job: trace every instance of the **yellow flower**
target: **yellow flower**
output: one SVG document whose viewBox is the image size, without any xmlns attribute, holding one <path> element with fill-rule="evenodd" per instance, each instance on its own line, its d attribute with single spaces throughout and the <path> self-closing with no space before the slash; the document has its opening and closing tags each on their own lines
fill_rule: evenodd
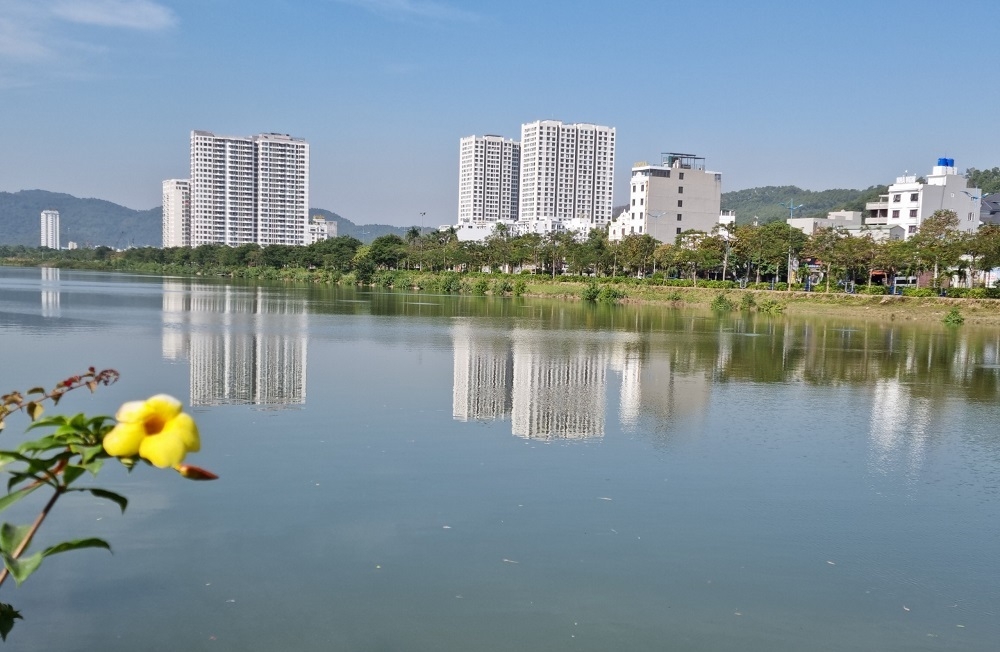
<svg viewBox="0 0 1000 652">
<path fill-rule="evenodd" d="M 133 457 L 137 454 L 159 468 L 178 467 L 187 453 L 200 451 L 200 441 L 197 426 L 189 415 L 183 412 L 181 402 L 171 396 L 160 394 L 143 401 L 131 401 L 122 405 L 116 414 L 117 425 L 104 437 L 103 446 L 108 454 L 117 457 Z"/>
</svg>

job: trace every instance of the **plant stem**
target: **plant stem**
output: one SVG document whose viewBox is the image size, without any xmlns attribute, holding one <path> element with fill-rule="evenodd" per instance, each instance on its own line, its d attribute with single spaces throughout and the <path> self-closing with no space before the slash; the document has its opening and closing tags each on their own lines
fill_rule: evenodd
<svg viewBox="0 0 1000 652">
<path fill-rule="evenodd" d="M 24 539 L 11 556 L 14 559 L 18 559 L 21 554 L 27 549 L 37 531 L 60 496 L 64 493 L 66 487 L 58 486 L 52 496 L 38 515 Z M 1 587 L 9 574 L 8 569 L 4 568 L 0 573 L 0 585 Z"/>
</svg>

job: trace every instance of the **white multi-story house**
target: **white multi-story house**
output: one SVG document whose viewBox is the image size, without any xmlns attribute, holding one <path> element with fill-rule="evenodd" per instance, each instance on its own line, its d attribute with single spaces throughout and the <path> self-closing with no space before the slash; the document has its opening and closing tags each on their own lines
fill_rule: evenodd
<svg viewBox="0 0 1000 652">
<path fill-rule="evenodd" d="M 904 239 L 910 238 L 919 231 L 920 224 L 938 210 L 953 210 L 959 218 L 959 231 L 974 232 L 979 226 L 981 190 L 977 188 L 969 188 L 966 178 L 959 174 L 952 159 L 940 158 L 925 182 L 921 181 L 915 176 L 906 175 L 898 177 L 895 183 L 889 186 L 887 194 L 881 195 L 878 201 L 867 203 L 865 224 L 872 227 L 902 227 Z"/>
<path fill-rule="evenodd" d="M 518 220 L 524 231 L 547 232 L 565 229 L 571 219 L 576 227 L 606 228 L 612 217 L 615 143 L 615 128 L 590 124 L 566 124 L 553 120 L 541 120 L 521 125 L 521 161 Z"/>
<path fill-rule="evenodd" d="M 191 217 L 190 184 L 187 179 L 170 179 L 162 182 L 162 209 L 163 213 L 162 234 L 162 244 L 163 248 L 176 247 L 186 247 L 191 246 Z"/>
<path fill-rule="evenodd" d="M 338 225 L 336 221 L 328 220 L 324 217 L 319 215 L 313 215 L 308 224 L 304 244 L 309 245 L 321 241 L 337 237 L 338 231 Z"/>
<path fill-rule="evenodd" d="M 673 243 L 678 234 L 693 230 L 709 233 L 721 222 L 721 173 L 706 171 L 704 158 L 689 154 L 663 153 L 660 166 L 641 162 L 633 166 L 630 182 L 629 206 L 612 224 L 609 230 L 609 240 L 617 241 L 628 235 L 647 234 L 664 243 Z"/>
<path fill-rule="evenodd" d="M 498 222 L 511 222 L 517 220 L 521 148 L 519 142 L 499 136 L 477 136 L 473 135 L 460 139 L 460 162 L 458 223 L 459 227 L 467 224 L 494 225 Z"/>
<path fill-rule="evenodd" d="M 219 136 L 205 131 L 191 131 L 191 245 L 224 244 L 232 246 L 254 243 L 264 246 L 271 244 L 300 245 L 305 243 L 309 201 L 309 145 L 305 140 L 281 134 L 261 134 L 250 137 Z"/>
<path fill-rule="evenodd" d="M 40 226 L 41 230 L 40 239 L 40 246 L 55 249 L 60 249 L 60 219 L 59 212 L 55 210 L 42 210 L 40 217 Z"/>
</svg>

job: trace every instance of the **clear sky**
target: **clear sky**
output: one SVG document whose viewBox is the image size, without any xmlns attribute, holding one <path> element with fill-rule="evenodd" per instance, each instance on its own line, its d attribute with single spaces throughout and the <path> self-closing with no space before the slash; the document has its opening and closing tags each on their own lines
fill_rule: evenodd
<svg viewBox="0 0 1000 652">
<path fill-rule="evenodd" d="M 487 133 L 519 138 L 521 123 L 543 118 L 617 127 L 616 204 L 623 201 L 629 168 L 637 160 L 658 160 L 661 151 L 678 151 L 706 157 L 709 169 L 723 173 L 723 190 L 789 184 L 815 190 L 889 183 L 905 171 L 926 175 L 939 156 L 954 158 L 959 169 L 1000 166 L 1000 86 L 996 82 L 1000 1 L 982 0 L 711 1 L 467 0 L 0 0 L 0 191 L 38 188 L 112 200 L 137 209 L 159 206 L 162 179 L 188 176 L 189 131 L 196 128 L 241 137 L 262 132 L 288 133 L 311 142 L 311 206 L 330 209 L 357 223 L 415 224 L 424 211 L 427 226 L 455 222 L 457 206 L 458 144 L 462 136 Z"/>
</svg>

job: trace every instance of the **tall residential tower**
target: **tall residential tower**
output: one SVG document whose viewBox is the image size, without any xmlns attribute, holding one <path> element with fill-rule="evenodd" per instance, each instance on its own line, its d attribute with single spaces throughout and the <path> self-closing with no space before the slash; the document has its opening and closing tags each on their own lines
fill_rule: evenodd
<svg viewBox="0 0 1000 652">
<path fill-rule="evenodd" d="M 162 194 L 162 209 L 163 213 L 162 236 L 162 244 L 163 248 L 176 247 L 187 247 L 191 245 L 191 223 L 190 184 L 188 180 L 171 179 L 163 181 Z"/>
<path fill-rule="evenodd" d="M 226 137 L 203 131 L 192 131 L 190 192 L 191 208 L 191 246 L 220 243 L 232 246 L 254 243 L 264 246 L 271 244 L 304 245 L 308 219 L 309 193 L 309 145 L 305 140 L 281 134 L 261 134 L 250 137 Z"/>
<path fill-rule="evenodd" d="M 60 221 L 59 212 L 55 210 L 45 210 L 41 212 L 40 223 L 41 231 L 40 246 L 55 249 L 60 249 Z"/>
<path fill-rule="evenodd" d="M 530 224 L 529 230 L 539 232 L 570 229 L 587 230 L 594 228 L 606 228 L 612 216 L 615 139 L 615 128 L 590 124 L 564 124 L 560 121 L 542 120 L 521 125 L 521 156 L 519 220 Z"/>
</svg>

